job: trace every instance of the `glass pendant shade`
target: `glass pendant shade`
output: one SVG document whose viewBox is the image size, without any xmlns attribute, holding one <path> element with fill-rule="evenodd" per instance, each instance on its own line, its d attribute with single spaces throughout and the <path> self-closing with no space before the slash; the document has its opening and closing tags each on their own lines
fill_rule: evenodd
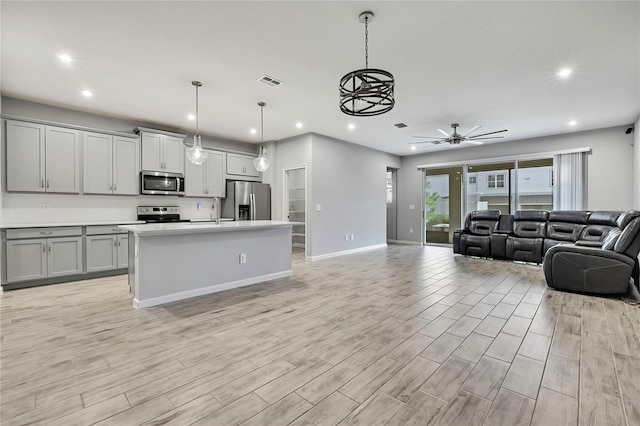
<svg viewBox="0 0 640 426">
<path fill-rule="evenodd" d="M 265 171 L 269 168 L 270 164 L 270 163 L 266 156 L 266 150 L 264 147 L 260 147 L 260 151 L 259 155 L 255 160 L 254 158 L 253 163 L 255 167 L 259 172 L 263 172 Z"/>
<path fill-rule="evenodd" d="M 262 172 L 266 171 L 270 167 L 270 162 L 266 156 L 266 150 L 263 145 L 260 147 L 259 156 L 253 160 L 253 164 L 257 171 Z M 266 107 L 266 102 L 259 102 L 258 104 L 261 109 L 261 142 L 264 143 L 264 132 L 263 115 L 263 110 L 265 105 Z"/>
<path fill-rule="evenodd" d="M 198 81 L 192 81 L 192 85 L 196 87 L 196 112 L 195 116 L 196 124 L 196 132 L 193 139 L 193 143 L 191 147 L 187 150 L 187 157 L 190 162 L 195 165 L 201 165 L 205 162 L 207 154 L 202 147 L 201 141 L 201 137 L 199 134 L 199 105 L 198 88 L 202 86 L 202 83 Z"/>
<path fill-rule="evenodd" d="M 194 139 L 193 144 L 187 151 L 187 157 L 190 162 L 196 165 L 201 165 L 205 162 L 206 158 L 206 153 L 202 147 L 201 142 L 201 135 L 194 135 Z"/>
</svg>

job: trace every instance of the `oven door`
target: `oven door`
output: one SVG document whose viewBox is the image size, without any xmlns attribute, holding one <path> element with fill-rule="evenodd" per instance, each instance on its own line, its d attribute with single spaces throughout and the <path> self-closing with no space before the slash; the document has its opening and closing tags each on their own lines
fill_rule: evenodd
<svg viewBox="0 0 640 426">
<path fill-rule="evenodd" d="M 141 174 L 141 194 L 154 195 L 171 195 L 184 196 L 184 177 L 182 174 L 162 172 L 142 171 Z"/>
</svg>

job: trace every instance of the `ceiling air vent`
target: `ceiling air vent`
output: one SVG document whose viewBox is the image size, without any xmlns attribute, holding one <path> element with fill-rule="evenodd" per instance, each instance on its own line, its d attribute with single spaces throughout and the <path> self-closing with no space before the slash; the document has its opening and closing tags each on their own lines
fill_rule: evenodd
<svg viewBox="0 0 640 426">
<path fill-rule="evenodd" d="M 405 128 L 409 126 L 404 123 L 398 123 L 393 125 L 396 127 L 399 128 Z"/>
<path fill-rule="evenodd" d="M 279 80 L 269 76 L 265 74 L 256 81 L 258 81 L 262 83 L 272 87 L 276 87 L 283 84 L 283 82 Z"/>
</svg>

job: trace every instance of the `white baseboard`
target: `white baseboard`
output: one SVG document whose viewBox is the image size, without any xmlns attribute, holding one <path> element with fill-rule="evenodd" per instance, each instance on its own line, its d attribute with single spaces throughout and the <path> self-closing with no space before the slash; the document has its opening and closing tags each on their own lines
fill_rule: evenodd
<svg viewBox="0 0 640 426">
<path fill-rule="evenodd" d="M 280 272 L 254 277 L 247 279 L 230 282 L 171 294 L 163 296 L 147 299 L 141 301 L 135 298 L 133 300 L 133 306 L 137 309 L 150 307 L 204 295 L 263 282 L 281 278 L 289 277 L 293 275 L 293 270 L 288 270 Z"/>
<path fill-rule="evenodd" d="M 374 245 L 353 249 L 344 251 L 330 253 L 316 256 L 312 256 L 308 257 L 311 261 L 315 261 L 330 258 L 362 252 L 377 249 L 384 248 L 388 247 L 386 243 L 382 244 Z"/>
<path fill-rule="evenodd" d="M 405 245 L 422 245 L 422 243 L 413 241 L 403 240 L 389 240 L 388 238 L 387 243 Z"/>
</svg>

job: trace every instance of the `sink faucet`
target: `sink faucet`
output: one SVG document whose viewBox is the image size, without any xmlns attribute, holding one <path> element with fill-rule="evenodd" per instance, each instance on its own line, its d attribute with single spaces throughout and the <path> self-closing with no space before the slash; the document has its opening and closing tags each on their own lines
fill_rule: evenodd
<svg viewBox="0 0 640 426">
<path fill-rule="evenodd" d="M 214 223 L 219 225 L 220 223 L 220 198 L 218 197 L 214 197 L 214 201 L 212 207 L 211 214 L 211 218 L 214 222 Z M 215 218 L 214 215 L 214 211 L 215 213 Z"/>
</svg>

